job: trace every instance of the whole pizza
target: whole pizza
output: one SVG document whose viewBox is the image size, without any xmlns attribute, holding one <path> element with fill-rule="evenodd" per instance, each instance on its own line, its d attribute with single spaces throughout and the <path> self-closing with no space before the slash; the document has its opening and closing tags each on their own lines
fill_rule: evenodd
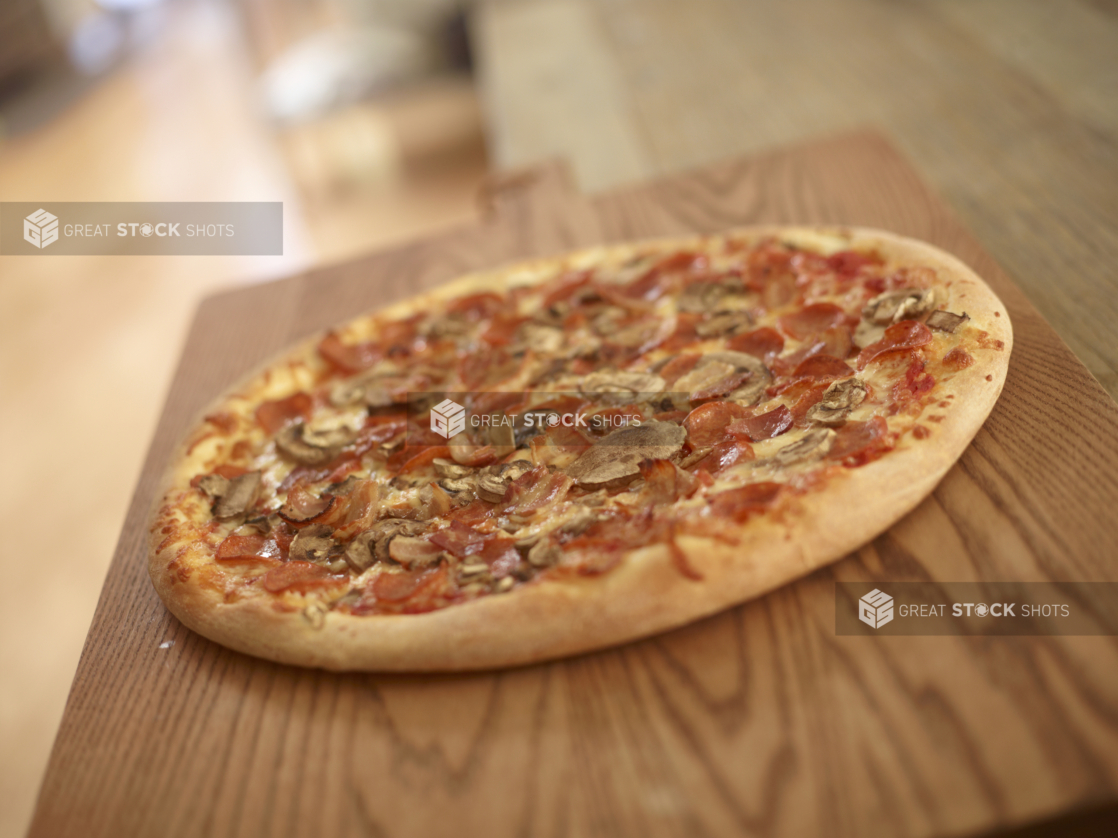
<svg viewBox="0 0 1118 838">
<path fill-rule="evenodd" d="M 765 226 L 712 236 L 608 246 L 479 273 L 342 325 L 278 357 L 220 398 L 193 427 L 173 461 L 150 525 L 150 574 L 163 601 L 186 626 L 232 649 L 282 662 L 340 670 L 452 670 L 533 662 L 612 645 L 686 623 L 764 593 L 844 556 L 883 531 L 929 494 L 988 417 L 1005 380 L 1013 335 L 1004 307 L 983 281 L 958 260 L 926 244 L 873 230 Z"/>
</svg>

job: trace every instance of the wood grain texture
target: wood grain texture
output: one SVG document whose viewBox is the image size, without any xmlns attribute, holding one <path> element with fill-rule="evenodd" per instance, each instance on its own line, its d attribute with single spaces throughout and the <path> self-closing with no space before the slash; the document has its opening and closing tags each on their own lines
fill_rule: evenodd
<svg viewBox="0 0 1118 838">
<path fill-rule="evenodd" d="M 1112 396 L 1118 397 L 1118 147 L 1118 21 L 1113 4 L 1080 0 L 929 0 L 899 3 L 882 0 L 802 0 L 790 4 L 758 0 L 491 0 L 482 6 L 475 28 L 485 70 L 483 85 L 497 165 L 522 166 L 555 154 L 570 159 L 582 188 L 594 192 L 810 137 L 871 125 L 884 129 L 1010 274 Z M 581 113 L 569 105 L 572 91 L 594 90 L 603 85 L 610 91 L 611 119 L 600 131 L 597 107 L 587 104 Z M 532 44 L 544 43 L 562 72 L 537 74 Z M 514 23 L 517 39 L 505 37 Z"/>
<path fill-rule="evenodd" d="M 1118 799 L 1118 641 L 1110 637 L 841 637 L 834 635 L 834 580 L 1118 579 L 1118 534 L 1109 523 L 1117 498 L 1118 408 L 1002 272 L 880 135 L 858 134 L 707 168 L 585 202 L 570 193 L 556 166 L 494 186 L 490 223 L 298 278 L 210 298 L 198 315 L 97 610 L 38 803 L 32 836 L 452 836 L 685 836 L 710 835 L 947 836 L 994 829 Z M 1017 341 L 1003 397 L 973 444 L 928 500 L 886 534 L 840 563 L 751 603 L 654 639 L 550 664 L 480 674 L 420 676 L 339 675 L 285 667 L 229 652 L 184 629 L 164 610 L 147 579 L 142 535 L 148 504 L 169 451 L 195 411 L 255 362 L 308 331 L 475 267 L 582 243 L 792 220 L 883 225 L 954 251 L 990 281 L 1010 309 Z M 1072 410 L 1093 416 L 1090 425 L 1065 421 Z"/>
</svg>

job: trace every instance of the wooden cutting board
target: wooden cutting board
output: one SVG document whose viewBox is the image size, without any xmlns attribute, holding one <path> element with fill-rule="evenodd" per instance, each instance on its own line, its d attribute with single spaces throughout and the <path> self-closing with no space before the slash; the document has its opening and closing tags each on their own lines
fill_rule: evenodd
<svg viewBox="0 0 1118 838">
<path fill-rule="evenodd" d="M 557 165 L 507 178 L 490 191 L 487 223 L 302 276 L 210 297 L 200 308 L 132 504 L 88 637 L 30 829 L 33 836 L 321 835 L 428 836 L 657 836 L 661 835 L 938 836 L 991 831 L 1118 800 L 1118 644 L 1113 637 L 839 637 L 834 633 L 835 580 L 1118 580 L 1118 409 L 1020 292 L 880 135 L 861 133 L 735 161 L 590 200 L 574 194 Z M 192 416 L 243 372 L 302 335 L 471 269 L 602 241 L 720 229 L 757 222 L 826 222 L 877 226 L 933 242 L 973 265 L 1006 302 L 1017 342 L 1003 396 L 974 442 L 930 498 L 883 536 L 839 563 L 751 603 L 679 630 L 616 649 L 543 665 L 469 675 L 339 675 L 275 665 L 225 650 L 185 629 L 165 611 L 147 578 L 143 533 L 149 503 L 169 453 Z"/>
</svg>

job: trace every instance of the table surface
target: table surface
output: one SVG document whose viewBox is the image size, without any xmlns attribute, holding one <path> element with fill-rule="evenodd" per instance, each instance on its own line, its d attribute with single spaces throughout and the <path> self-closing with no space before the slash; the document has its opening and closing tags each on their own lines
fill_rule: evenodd
<svg viewBox="0 0 1118 838">
<path fill-rule="evenodd" d="M 582 189 L 592 192 L 814 136 L 870 125 L 886 133 L 1010 275 L 1110 394 L 1118 398 L 1118 85 L 1118 3 L 1110 0 L 918 0 L 906 3 L 881 0 L 488 0 L 475 16 L 473 34 L 480 61 L 492 156 L 498 165 L 516 167 L 553 157 L 570 160 Z"/>
<path fill-rule="evenodd" d="M 555 836 L 957 836 L 1002 829 L 1118 801 L 1118 644 L 1114 637 L 836 637 L 834 582 L 1117 579 L 1118 408 L 1016 287 L 885 140 L 870 132 L 735 161 L 586 200 L 567 188 L 557 168 L 527 172 L 495 186 L 489 223 L 306 275 L 211 297 L 198 313 L 105 583 L 42 787 L 31 831 L 36 838 L 200 835 Z M 162 607 L 146 575 L 146 513 L 169 454 L 195 414 L 225 387 L 287 343 L 355 313 L 441 282 L 467 269 L 596 242 L 792 220 L 892 226 L 950 250 L 989 279 L 1014 323 L 1015 345 L 1004 393 L 977 438 L 928 499 L 889 531 L 840 562 L 757 600 L 682 629 L 610 650 L 536 666 L 460 675 L 342 675 L 281 666 L 228 651 L 186 630 Z M 1066 422 L 1069 409 L 1090 412 L 1091 424 Z"/>
</svg>

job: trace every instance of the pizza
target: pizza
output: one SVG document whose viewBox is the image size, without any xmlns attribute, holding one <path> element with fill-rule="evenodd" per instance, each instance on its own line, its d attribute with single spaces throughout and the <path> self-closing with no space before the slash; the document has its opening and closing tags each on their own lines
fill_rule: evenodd
<svg viewBox="0 0 1118 838">
<path fill-rule="evenodd" d="M 1005 309 L 989 287 L 959 260 L 926 244 L 868 229 L 761 227 L 708 236 L 612 245 L 478 273 L 347 322 L 288 351 L 231 388 L 194 424 L 172 462 L 150 522 L 150 574 L 161 599 L 186 626 L 229 648 L 281 662 L 338 670 L 456 670 L 529 663 L 604 647 L 672 628 L 762 594 L 843 557 L 886 529 L 928 495 L 985 422 L 1004 383 L 1013 336 Z"/>
</svg>

